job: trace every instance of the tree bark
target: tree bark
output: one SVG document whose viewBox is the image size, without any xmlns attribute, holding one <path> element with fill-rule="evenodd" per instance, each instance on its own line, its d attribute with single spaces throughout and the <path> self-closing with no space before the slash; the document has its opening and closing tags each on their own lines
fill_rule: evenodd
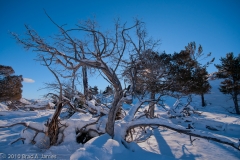
<svg viewBox="0 0 240 160">
<path fill-rule="evenodd" d="M 114 135 L 114 128 L 115 120 L 117 112 L 121 106 L 121 104 L 120 100 L 122 99 L 123 95 L 121 91 L 116 91 L 114 96 L 114 100 L 112 104 L 112 108 L 111 106 L 108 116 L 108 121 L 106 125 L 106 131 L 113 139 Z"/>
<path fill-rule="evenodd" d="M 71 95 L 71 99 L 70 99 L 72 102 L 75 95 L 75 73 L 74 76 L 72 80 L 72 84 L 71 88 L 72 86 Z"/>
<path fill-rule="evenodd" d="M 85 99 L 88 100 L 88 83 L 87 70 L 87 66 L 85 65 L 83 65 L 82 68 L 83 83 L 84 93 Z M 82 55 L 83 57 L 81 58 L 86 59 L 84 54 Z"/>
<path fill-rule="evenodd" d="M 154 114 L 155 104 L 154 102 L 150 102 L 149 107 L 149 114 L 150 118 L 154 118 Z M 155 100 L 155 93 L 153 92 L 151 92 L 151 99 L 154 100 Z"/>
<path fill-rule="evenodd" d="M 114 71 L 105 64 L 107 63 L 102 62 L 102 65 L 106 67 L 102 68 L 102 72 L 106 75 L 108 79 L 112 84 L 115 90 L 114 99 L 112 103 L 112 105 L 109 111 L 107 124 L 106 125 L 106 133 L 108 133 L 113 139 L 114 135 L 114 127 L 116 116 L 117 113 L 123 102 L 121 100 L 123 97 L 122 87 L 120 82 L 115 72 L 112 72 Z"/>
<path fill-rule="evenodd" d="M 73 70 L 72 73 L 71 86 L 71 90 L 70 95 L 71 93 L 70 97 L 69 97 L 71 102 L 75 101 L 74 100 L 76 88 L 75 85 L 76 74 L 77 70 Z"/>
<path fill-rule="evenodd" d="M 204 94 L 201 94 L 202 107 L 206 106 L 204 96 Z"/>
<path fill-rule="evenodd" d="M 238 103 L 236 90 L 233 95 L 233 99 L 236 112 L 236 114 L 240 114 Z"/>
<path fill-rule="evenodd" d="M 59 128 L 58 125 L 58 118 L 60 114 L 63 107 L 62 103 L 63 102 L 59 103 L 50 122 L 48 126 L 48 130 L 47 134 L 50 139 L 50 145 L 55 145 L 57 143 L 58 137 Z"/>
<path fill-rule="evenodd" d="M 52 146 L 50 145 L 55 145 L 57 142 L 59 130 L 58 123 L 59 122 L 58 119 L 59 116 L 63 107 L 63 100 L 62 85 L 59 78 L 55 72 L 49 67 L 49 65 L 44 57 L 42 57 L 42 59 L 49 70 L 50 70 L 57 80 L 59 85 L 59 101 L 56 109 L 49 124 L 46 126 L 48 127 L 47 136 L 48 136 L 50 140 L 50 144 L 48 145 Z"/>
<path fill-rule="evenodd" d="M 84 93 L 85 99 L 88 100 L 88 81 L 87 74 L 87 70 L 86 66 L 82 66 L 83 81 Z"/>
</svg>

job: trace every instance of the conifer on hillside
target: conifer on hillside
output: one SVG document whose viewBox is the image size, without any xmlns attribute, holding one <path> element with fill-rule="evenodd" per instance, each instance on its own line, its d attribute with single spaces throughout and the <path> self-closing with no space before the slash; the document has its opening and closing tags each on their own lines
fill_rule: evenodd
<svg viewBox="0 0 240 160">
<path fill-rule="evenodd" d="M 22 96 L 22 83 L 23 79 L 21 75 L 20 76 L 12 75 L 13 73 L 14 75 L 14 70 L 9 66 L 0 65 L 0 101 L 15 100 L 19 100 Z"/>
<path fill-rule="evenodd" d="M 224 81 L 222 81 L 219 89 L 223 94 L 230 94 L 233 100 L 235 107 L 236 113 L 239 114 L 240 114 L 238 102 L 238 96 L 240 93 L 240 54 L 236 57 L 235 58 L 232 52 L 231 53 L 227 53 L 225 58 L 220 58 L 221 64 L 219 64 L 215 65 L 218 70 L 217 74 L 216 72 L 216 77 L 222 79 L 224 79 Z"/>
</svg>

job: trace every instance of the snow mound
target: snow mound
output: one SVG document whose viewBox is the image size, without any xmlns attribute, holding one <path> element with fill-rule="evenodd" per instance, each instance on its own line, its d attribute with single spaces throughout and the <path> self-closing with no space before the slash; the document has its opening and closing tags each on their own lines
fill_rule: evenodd
<svg viewBox="0 0 240 160">
<path fill-rule="evenodd" d="M 19 101 L 24 104 L 27 104 L 28 105 L 32 103 L 30 102 L 24 98 L 21 98 Z"/>
<path fill-rule="evenodd" d="M 4 103 L 0 103 L 0 111 L 7 111 L 8 109 L 7 105 L 3 104 Z"/>
<path fill-rule="evenodd" d="M 115 160 L 124 159 L 129 159 L 131 156 L 131 159 L 144 160 L 149 159 L 154 160 L 169 159 L 171 160 L 171 157 L 167 157 L 162 155 L 149 152 L 146 151 L 142 149 L 136 144 L 127 144 L 131 146 L 131 149 L 127 149 L 122 143 L 113 139 L 108 135 L 107 134 L 103 134 L 103 135 L 94 138 L 89 141 L 82 147 L 73 153 L 70 158 L 72 160 L 104 160 L 102 159 L 107 160 L 117 159 Z"/>
<path fill-rule="evenodd" d="M 56 105 L 54 104 L 49 100 L 37 99 L 38 100 L 34 100 L 32 103 L 28 102 L 30 103 L 24 106 L 26 107 L 33 108 L 37 108 L 37 109 L 41 108 L 45 108 L 49 109 L 54 107 Z"/>
</svg>

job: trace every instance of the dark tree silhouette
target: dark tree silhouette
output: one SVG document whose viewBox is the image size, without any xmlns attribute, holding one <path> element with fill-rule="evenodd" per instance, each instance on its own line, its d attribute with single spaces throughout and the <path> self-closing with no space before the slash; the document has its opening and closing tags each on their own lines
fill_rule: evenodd
<svg viewBox="0 0 240 160">
<path fill-rule="evenodd" d="M 220 58 L 221 64 L 219 64 L 215 65 L 218 70 L 217 74 L 216 75 L 217 78 L 224 79 L 224 81 L 222 81 L 219 90 L 224 94 L 230 94 L 233 100 L 235 107 L 236 113 L 239 114 L 240 114 L 238 102 L 238 96 L 240 93 L 240 54 L 236 57 L 235 58 L 232 52 L 231 53 L 227 53 L 225 58 Z"/>
<path fill-rule="evenodd" d="M 185 50 L 183 50 L 179 53 L 175 53 L 172 57 L 171 63 L 172 77 L 175 81 L 176 82 L 173 86 L 173 90 L 183 94 L 183 95 L 196 94 L 201 96 L 202 104 L 202 106 L 205 106 L 204 94 L 208 93 L 210 91 L 211 87 L 208 81 L 208 73 L 206 69 L 210 63 L 211 64 L 214 60 L 214 58 L 210 61 L 208 62 L 204 65 L 200 64 L 200 58 L 204 59 L 210 56 L 212 54 L 210 53 L 204 57 L 203 58 L 204 55 L 203 50 L 201 44 L 197 49 L 195 42 L 190 42 L 185 48 Z"/>
<path fill-rule="evenodd" d="M 14 71 L 11 66 L 6 66 L 0 65 L 0 101 L 15 100 L 19 100 L 22 96 L 22 83 L 23 79 L 21 75 L 20 76 L 12 75 L 13 73 L 14 75 Z"/>
<path fill-rule="evenodd" d="M 90 87 L 89 91 L 90 89 L 90 91 L 93 95 L 97 95 L 99 92 L 98 91 L 98 87 L 96 86 L 92 87 L 94 88 Z"/>
<path fill-rule="evenodd" d="M 114 124 L 117 112 L 127 98 L 123 96 L 123 89 L 117 73 L 124 54 L 128 51 L 126 49 L 128 42 L 130 31 L 135 28 L 142 23 L 137 19 L 131 27 L 126 27 L 126 24 L 120 24 L 119 20 L 115 21 L 114 26 L 114 31 L 110 33 L 111 32 L 104 32 L 100 31 L 98 24 L 93 20 L 88 20 L 78 24 L 76 24 L 76 28 L 66 29 L 65 30 L 66 26 L 59 25 L 55 22 L 47 15 L 51 21 L 61 32 L 53 38 L 54 43 L 48 42 L 43 38 L 34 30 L 25 25 L 26 29 L 26 33 L 25 37 L 19 37 L 17 34 L 13 33 L 12 34 L 17 41 L 24 46 L 25 49 L 32 49 L 37 52 L 39 57 L 44 57 L 48 65 L 61 64 L 58 66 L 63 68 L 62 69 L 73 69 L 84 66 L 92 68 L 98 69 L 103 76 L 113 87 L 115 92 L 114 97 L 108 116 L 108 120 L 106 126 L 106 132 L 112 137 L 114 137 Z M 110 59 L 112 63 L 110 68 L 109 61 Z M 78 37 L 79 34 L 84 36 L 83 37 Z"/>
<path fill-rule="evenodd" d="M 130 80 L 128 81 L 133 81 L 131 83 L 135 85 L 134 90 L 135 88 L 135 93 L 138 94 L 142 95 L 146 93 L 150 93 L 150 97 L 154 102 L 156 97 L 154 96 L 157 94 L 164 95 L 168 94 L 166 92 L 170 90 L 169 88 L 172 82 L 168 80 L 170 70 L 169 70 L 165 64 L 167 63 L 170 57 L 171 56 L 164 53 L 160 54 L 151 50 L 146 50 L 140 54 L 136 57 L 136 61 L 132 65 L 131 63 L 129 67 L 135 66 L 134 71 L 135 71 L 134 76 L 133 78 L 130 76 L 134 75 L 132 73 L 132 68 L 127 67 L 125 71 L 124 72 L 124 76 Z M 154 118 L 154 103 L 150 102 L 149 108 L 148 113 L 149 111 L 149 116 L 150 118 Z M 134 81 L 131 80 L 133 80 L 134 77 Z"/>
</svg>

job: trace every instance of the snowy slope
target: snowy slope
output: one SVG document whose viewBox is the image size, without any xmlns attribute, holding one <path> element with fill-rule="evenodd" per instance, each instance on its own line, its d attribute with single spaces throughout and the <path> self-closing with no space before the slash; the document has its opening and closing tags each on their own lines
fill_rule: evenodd
<svg viewBox="0 0 240 160">
<path fill-rule="evenodd" d="M 192 139 L 196 139 L 192 145 L 189 139 L 189 136 L 161 127 L 156 128 L 150 132 L 152 132 L 152 136 L 147 140 L 138 144 L 134 143 L 127 144 L 128 149 L 118 139 L 112 139 L 106 134 L 93 138 L 85 144 L 78 144 L 76 141 L 76 134 L 74 128 L 83 126 L 85 124 L 96 119 L 88 114 L 79 114 L 75 113 L 70 119 L 64 121 L 68 126 L 64 132 L 67 138 L 60 145 L 51 147 L 47 150 L 38 148 L 38 147 L 30 142 L 23 144 L 21 140 L 13 143 L 17 138 L 23 137 L 29 139 L 35 134 L 32 131 L 20 125 L 8 128 L 0 128 L 0 159 L 4 159 L 4 155 L 13 159 L 46 159 L 46 157 L 49 159 L 82 159 L 90 160 L 95 159 L 105 160 L 109 159 L 123 160 L 138 159 L 143 160 L 147 159 L 152 160 L 167 159 L 214 159 L 225 160 L 227 159 L 236 160 L 240 159 L 240 151 L 226 145 L 204 139 L 192 137 Z M 166 118 L 169 122 L 180 126 L 187 127 L 188 124 L 192 124 L 195 129 L 220 135 L 226 136 L 237 142 L 240 137 L 240 116 L 227 112 L 225 108 L 233 105 L 232 101 L 227 96 L 220 93 L 217 88 L 220 81 L 211 81 L 213 87 L 211 93 L 206 95 L 206 100 L 209 104 L 205 107 L 200 107 L 200 96 L 195 96 L 191 105 L 201 113 L 200 115 L 194 114 L 190 117 L 184 118 L 177 118 L 169 119 L 167 113 L 160 107 L 158 107 L 156 113 L 162 118 Z M 30 111 L 16 110 L 18 111 L 8 111 L 6 105 L 0 103 L 0 126 L 6 126 L 14 123 L 25 122 L 36 127 L 44 129 L 44 123 L 51 117 L 55 110 L 53 109 Z M 175 100 L 170 98 L 165 101 L 170 107 L 174 104 Z M 209 130 L 206 125 L 216 128 L 218 131 Z M 40 134 L 38 138 L 44 137 L 44 134 Z"/>
</svg>

